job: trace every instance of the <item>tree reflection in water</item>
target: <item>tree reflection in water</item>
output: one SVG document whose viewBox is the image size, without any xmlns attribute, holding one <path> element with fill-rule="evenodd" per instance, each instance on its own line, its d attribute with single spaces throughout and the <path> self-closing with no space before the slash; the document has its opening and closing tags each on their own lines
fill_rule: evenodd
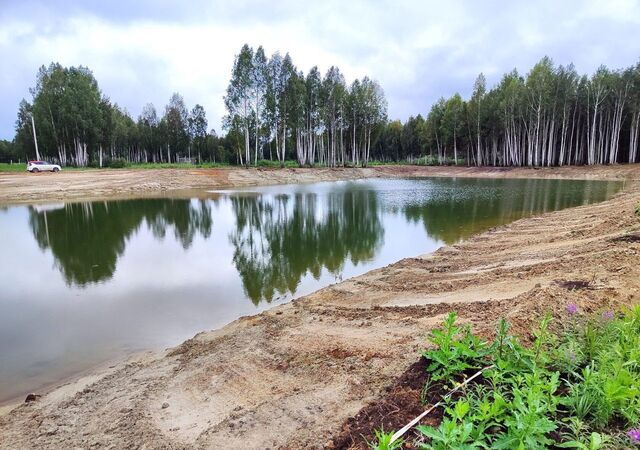
<svg viewBox="0 0 640 450">
<path fill-rule="evenodd" d="M 592 182 L 540 179 L 475 179 L 455 178 L 438 180 L 438 190 L 431 193 L 426 201 L 410 202 L 398 208 L 410 222 L 422 222 L 425 230 L 430 237 L 450 245 L 490 228 L 533 215 L 604 200 L 619 190 L 620 182 Z"/>
<path fill-rule="evenodd" d="M 236 221 L 236 228 L 230 234 L 229 238 L 234 248 L 233 260 L 238 270 L 247 296 L 256 304 L 263 299 L 269 302 L 279 294 L 294 294 L 303 276 L 309 272 L 318 280 L 323 268 L 338 277 L 347 259 L 354 264 L 372 259 L 381 243 L 384 233 L 376 192 L 371 190 L 353 190 L 347 186 L 319 197 L 316 193 L 298 193 L 270 197 L 261 195 L 238 195 L 230 197 Z"/>
<path fill-rule="evenodd" d="M 211 234 L 212 224 L 212 216 L 209 202 L 203 201 L 193 202 L 189 200 L 159 199 L 70 203 L 55 209 L 29 207 L 29 224 L 41 250 L 51 249 L 58 267 L 68 284 L 83 286 L 89 283 L 103 282 L 111 279 L 115 271 L 118 258 L 123 254 L 127 241 L 145 221 L 155 237 L 161 239 L 165 237 L 168 228 L 173 228 L 176 240 L 180 242 L 184 249 L 188 249 L 197 233 L 206 238 Z"/>
<path fill-rule="evenodd" d="M 172 229 L 175 240 L 185 249 L 189 249 L 197 235 L 209 240 L 213 226 L 213 206 L 223 218 L 231 217 L 231 223 L 224 222 L 218 233 L 229 240 L 210 242 L 210 251 L 231 254 L 244 291 L 254 304 L 288 294 L 295 294 L 306 275 L 319 280 L 324 271 L 340 279 L 348 261 L 355 265 L 376 260 L 383 245 L 386 223 L 389 239 L 385 248 L 393 246 L 395 237 L 413 232 L 406 224 L 421 223 L 430 240 L 451 244 L 489 228 L 534 214 L 603 200 L 621 188 L 619 183 L 548 180 L 459 179 L 429 180 L 378 180 L 374 182 L 321 185 L 317 188 L 285 187 L 273 193 L 266 189 L 257 193 L 232 192 L 216 200 L 151 199 L 67 204 L 57 208 L 29 206 L 29 222 L 40 249 L 50 249 L 67 284 L 79 286 L 111 280 L 128 241 L 145 222 L 153 237 L 161 241 Z M 195 267 L 189 255 L 172 255 L 180 258 L 181 267 L 198 272 L 203 284 L 211 286 L 226 276 L 215 267 Z M 159 277 L 181 276 L 173 273 L 157 273 Z M 406 220 L 390 222 L 392 217 Z"/>
</svg>

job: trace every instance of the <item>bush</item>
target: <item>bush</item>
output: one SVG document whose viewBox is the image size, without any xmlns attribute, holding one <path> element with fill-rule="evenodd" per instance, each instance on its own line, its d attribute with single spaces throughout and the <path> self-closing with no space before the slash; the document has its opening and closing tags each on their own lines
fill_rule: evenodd
<svg viewBox="0 0 640 450">
<path fill-rule="evenodd" d="M 114 158 L 109 161 L 108 166 L 110 168 L 124 168 L 128 166 L 128 162 L 123 158 Z"/>
<path fill-rule="evenodd" d="M 640 205 L 639 203 L 635 210 L 635 212 L 636 216 L 640 217 Z"/>
<path fill-rule="evenodd" d="M 262 159 L 257 161 L 256 167 L 271 168 L 278 168 L 282 167 L 280 161 L 276 160 L 270 160 Z M 288 160 L 284 160 L 284 168 L 295 168 L 299 167 L 298 161 Z"/>
<path fill-rule="evenodd" d="M 581 449 L 627 448 L 640 442 L 640 350 L 640 306 L 618 315 L 608 311 L 596 316 L 582 316 L 575 305 L 569 305 L 565 329 L 557 333 L 549 331 L 550 317 L 545 317 L 534 334 L 535 340 L 530 348 L 519 345 L 515 337 L 508 334 L 508 323 L 500 321 L 494 341 L 488 344 L 472 334 L 469 329 L 456 326 L 456 314 L 449 314 L 441 329 L 432 331 L 429 339 L 436 348 L 424 352 L 432 380 L 442 379 L 449 386 L 455 385 L 478 368 L 489 366 L 463 393 L 445 397 L 443 419 L 438 427 L 417 426 L 422 437 L 415 444 L 417 448 L 428 450 L 491 448 L 508 449 L 576 448 Z"/>
</svg>

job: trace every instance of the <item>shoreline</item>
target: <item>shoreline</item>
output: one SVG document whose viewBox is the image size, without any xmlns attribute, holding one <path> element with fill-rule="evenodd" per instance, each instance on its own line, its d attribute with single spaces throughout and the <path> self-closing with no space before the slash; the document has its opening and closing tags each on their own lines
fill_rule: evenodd
<svg viewBox="0 0 640 450">
<path fill-rule="evenodd" d="M 0 417 L 8 414 L 13 409 L 25 403 L 25 397 L 31 393 L 42 396 L 47 395 L 53 391 L 73 389 L 74 386 L 95 381 L 99 377 L 103 376 L 118 366 L 125 364 L 131 361 L 140 360 L 147 358 L 151 355 L 158 355 L 163 354 L 164 350 L 154 349 L 134 351 L 100 362 L 87 368 L 59 378 L 54 379 L 34 389 L 27 393 L 0 401 Z"/>
<path fill-rule="evenodd" d="M 640 268 L 631 263 L 640 255 L 640 244 L 614 240 L 629 233 L 640 234 L 640 221 L 633 216 L 633 209 L 640 201 L 640 165 L 585 168 L 485 170 L 486 177 L 628 180 L 624 189 L 608 201 L 530 217 L 478 234 L 459 244 L 444 247 L 433 253 L 403 260 L 331 286 L 253 316 L 243 317 L 218 330 L 202 332 L 173 349 L 143 360 L 122 362 L 103 376 L 71 389 L 56 388 L 35 403 L 25 404 L 0 417 L 0 433 L 8 437 L 0 446 L 59 448 L 96 443 L 149 441 L 151 448 L 163 442 L 189 448 L 225 440 L 230 446 L 299 448 L 317 444 L 325 445 L 339 432 L 342 422 L 373 401 L 419 357 L 417 351 L 423 344 L 422 338 L 450 309 L 461 308 L 461 317 L 481 333 L 491 333 L 494 322 L 504 315 L 512 321 L 515 332 L 524 335 L 545 309 L 560 311 L 569 300 L 589 309 L 640 302 Z M 480 169 L 386 166 L 355 171 L 372 171 L 372 177 L 449 176 L 482 176 Z M 585 292 L 565 290 L 557 279 L 594 279 L 594 287 Z M 296 179 L 314 178 L 309 169 L 293 170 Z M 103 423 L 130 423 L 128 427 L 99 426 Z M 254 170 L 241 169 L 240 182 Z M 285 180 L 271 173 L 270 182 Z"/>
<path fill-rule="evenodd" d="M 598 166 L 567 166 L 550 168 L 434 166 L 413 166 L 399 165 L 377 166 L 366 168 L 310 168 L 280 169 L 249 168 L 191 169 L 97 169 L 35 174 L 25 173 L 0 172 L 0 207 L 23 204 L 48 203 L 71 201 L 94 201 L 141 198 L 173 197 L 178 198 L 205 198 L 211 195 L 208 190 L 287 184 L 293 184 L 378 178 L 437 177 L 526 178 L 623 181 L 637 177 L 640 164 L 626 165 Z"/>
</svg>

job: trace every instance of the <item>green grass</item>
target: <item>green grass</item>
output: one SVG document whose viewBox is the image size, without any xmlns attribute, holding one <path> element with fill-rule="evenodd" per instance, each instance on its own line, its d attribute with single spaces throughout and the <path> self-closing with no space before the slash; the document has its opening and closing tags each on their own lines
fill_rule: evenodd
<svg viewBox="0 0 640 450">
<path fill-rule="evenodd" d="M 400 165 L 434 166 L 452 166 L 456 165 L 453 158 L 446 158 L 441 165 L 437 157 L 427 155 L 422 157 L 410 160 L 406 159 L 397 161 L 386 161 L 372 160 L 369 162 L 369 166 L 377 166 Z M 458 166 L 466 166 L 467 164 L 465 158 L 458 158 Z"/>
<path fill-rule="evenodd" d="M 111 164 L 115 167 L 110 167 L 110 163 L 105 163 L 103 169 L 117 170 L 118 169 L 181 169 L 208 168 L 218 168 L 243 167 L 226 163 L 217 163 L 205 162 L 200 164 L 180 163 L 128 163 L 118 160 Z M 430 157 L 424 157 L 419 159 L 411 161 L 404 160 L 396 162 L 392 161 L 369 161 L 369 167 L 376 166 L 405 165 L 440 165 L 434 160 L 428 158 Z M 26 171 L 26 163 L 0 163 L 0 172 L 22 172 Z M 279 161 L 265 160 L 259 160 L 257 166 L 251 165 L 251 167 L 268 168 L 276 169 L 281 167 Z M 64 166 L 62 170 L 84 170 L 99 169 L 93 165 L 89 167 L 80 167 Z M 298 168 L 299 166 L 296 160 L 287 160 L 284 164 L 284 168 Z M 459 159 L 459 165 L 463 165 L 463 161 Z M 453 161 L 449 161 L 448 164 L 453 166 Z M 317 165 L 313 167 L 325 167 Z"/>
<path fill-rule="evenodd" d="M 208 163 L 197 164 L 183 163 L 132 163 L 126 164 L 125 168 L 132 169 L 182 169 L 205 168 L 215 168 L 230 167 L 230 165 L 225 163 Z"/>
<path fill-rule="evenodd" d="M 26 163 L 15 163 L 11 164 L 7 163 L 0 163 L 0 172 L 6 172 L 19 173 L 26 172 Z M 90 170 L 93 168 L 89 168 L 71 167 L 67 166 L 62 168 L 65 171 L 72 170 L 76 171 L 77 170 Z"/>
<path fill-rule="evenodd" d="M 227 164 L 229 163 L 216 163 L 206 162 L 201 164 L 179 163 L 131 163 L 126 165 L 126 168 L 145 169 L 166 169 L 168 168 L 175 169 L 212 168 L 223 168 L 234 167 L 241 168 L 242 166 Z M 278 161 L 264 160 L 259 160 L 257 166 L 258 167 L 275 168 L 280 168 L 280 164 Z M 285 168 L 294 168 L 298 167 L 297 161 L 285 161 Z M 257 167 L 252 165 L 249 167 Z"/>
<path fill-rule="evenodd" d="M 129 163 L 121 167 L 116 167 L 114 168 L 106 166 L 102 169 L 116 170 L 121 169 L 181 169 L 206 168 L 216 168 L 233 167 L 228 164 L 216 163 L 191 164 L 187 163 Z M 0 163 L 0 172 L 26 172 L 26 164 L 22 163 L 18 164 Z M 100 169 L 97 167 L 83 167 L 63 166 L 63 171 L 73 170 L 74 171 Z"/>
<path fill-rule="evenodd" d="M 522 346 L 514 336 L 510 335 L 508 322 L 500 321 L 494 341 L 486 342 L 473 335 L 468 327 L 457 327 L 455 313 L 448 316 L 441 329 L 434 330 L 429 338 L 434 347 L 422 353 L 429 363 L 430 381 L 452 386 L 463 380 L 462 373 L 469 374 L 488 366 L 479 382 L 468 385 L 461 395 L 449 397 L 445 403 L 443 420 L 438 427 L 417 426 L 422 438 L 415 443 L 415 448 L 430 450 L 491 448 L 496 449 L 523 449 L 570 448 L 594 450 L 598 449 L 635 448 L 640 442 L 633 441 L 635 433 L 630 431 L 640 427 L 640 305 L 623 313 L 604 312 L 597 315 L 582 315 L 575 305 L 568 305 L 564 328 L 556 332 L 550 332 L 550 316 L 545 317 L 534 334 L 535 340 L 530 347 Z M 381 439 L 388 434 L 377 434 Z"/>
<path fill-rule="evenodd" d="M 7 163 L 0 163 L 0 172 L 25 172 L 26 170 L 26 164 L 24 163 L 19 163 L 21 164 L 15 163 L 11 164 Z"/>
<path fill-rule="evenodd" d="M 259 160 L 256 167 L 278 168 L 282 167 L 281 166 L 279 161 L 265 160 Z M 287 168 L 295 168 L 299 167 L 299 165 L 297 161 L 291 160 L 286 160 L 284 163 L 284 167 Z"/>
</svg>

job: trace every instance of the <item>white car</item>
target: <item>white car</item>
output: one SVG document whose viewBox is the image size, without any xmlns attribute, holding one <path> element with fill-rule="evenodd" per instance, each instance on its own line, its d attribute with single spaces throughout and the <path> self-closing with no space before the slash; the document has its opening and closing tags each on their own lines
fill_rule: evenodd
<svg viewBox="0 0 640 450">
<path fill-rule="evenodd" d="M 50 163 L 43 161 L 28 161 L 27 167 L 26 171 L 33 173 L 37 173 L 41 171 L 48 171 L 57 172 L 61 170 L 61 168 L 59 165 Z"/>
</svg>

